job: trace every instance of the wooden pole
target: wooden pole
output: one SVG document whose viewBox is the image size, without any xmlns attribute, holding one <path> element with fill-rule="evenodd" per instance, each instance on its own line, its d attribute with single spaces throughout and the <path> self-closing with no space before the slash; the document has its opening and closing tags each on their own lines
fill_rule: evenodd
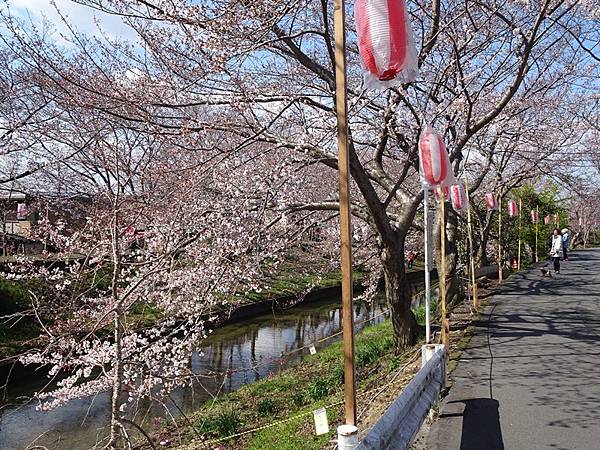
<svg viewBox="0 0 600 450">
<path fill-rule="evenodd" d="M 467 180 L 464 181 L 465 186 L 465 190 L 468 203 L 467 214 L 467 228 L 469 245 L 470 267 L 471 276 L 470 277 L 471 286 L 473 301 L 473 307 L 476 311 L 479 307 L 478 300 L 477 285 L 475 273 L 474 248 L 473 244 L 472 225 L 470 199 Z"/>
<path fill-rule="evenodd" d="M 540 221 L 539 214 L 539 206 L 536 206 L 536 212 L 535 241 L 535 263 L 539 262 L 538 255 L 538 241 L 539 219 Z"/>
<path fill-rule="evenodd" d="M 426 343 L 431 344 L 430 317 L 431 292 L 430 274 L 431 266 L 430 253 L 431 255 L 430 248 L 431 244 L 430 240 L 429 197 L 429 186 L 424 186 L 424 226 L 425 230 L 424 234 L 425 260 L 425 309 Z"/>
<path fill-rule="evenodd" d="M 446 267 L 445 260 L 446 256 L 445 245 L 445 198 L 443 188 L 440 188 L 440 232 L 441 246 L 440 263 L 439 284 L 441 315 L 441 332 L 442 343 L 445 347 L 449 355 L 450 348 L 449 329 L 449 322 L 447 317 L 446 302 Z"/>
<path fill-rule="evenodd" d="M 518 255 L 517 270 L 520 271 L 521 269 L 521 257 L 522 235 L 522 200 L 520 197 L 519 202 L 519 210 L 518 215 L 519 213 L 518 232 L 519 239 L 518 242 Z"/>
<path fill-rule="evenodd" d="M 503 265 L 502 244 L 501 232 L 502 230 L 502 220 L 501 222 L 502 214 L 502 199 L 503 198 L 499 197 L 498 204 L 499 205 L 498 212 L 498 270 L 498 274 L 499 284 L 503 284 Z"/>
<path fill-rule="evenodd" d="M 336 91 L 336 107 L 338 134 L 338 159 L 339 181 L 340 219 L 342 286 L 342 304 L 343 326 L 344 356 L 344 381 L 345 421 L 347 425 L 356 425 L 356 390 L 354 348 L 354 321 L 352 304 L 353 296 L 352 267 L 350 196 L 348 133 L 347 108 L 346 63 L 345 48 L 346 44 L 345 29 L 345 9 L 344 0 L 334 0 L 335 59 Z"/>
</svg>

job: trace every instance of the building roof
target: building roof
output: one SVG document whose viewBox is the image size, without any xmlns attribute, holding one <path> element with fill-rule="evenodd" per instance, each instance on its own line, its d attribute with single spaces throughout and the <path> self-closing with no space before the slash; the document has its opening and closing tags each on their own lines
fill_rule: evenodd
<svg viewBox="0 0 600 450">
<path fill-rule="evenodd" d="M 0 191 L 0 200 L 26 200 L 27 196 L 26 194 L 20 192 L 4 191 Z"/>
</svg>

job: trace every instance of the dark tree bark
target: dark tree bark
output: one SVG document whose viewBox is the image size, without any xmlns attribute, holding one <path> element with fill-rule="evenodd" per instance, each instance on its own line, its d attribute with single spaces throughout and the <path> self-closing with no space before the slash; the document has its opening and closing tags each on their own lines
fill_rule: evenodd
<svg viewBox="0 0 600 450">
<path fill-rule="evenodd" d="M 404 239 L 400 239 L 397 247 L 391 248 L 383 248 L 381 252 L 381 259 L 383 264 L 386 298 L 390 309 L 396 347 L 398 349 L 404 349 L 414 344 L 416 340 L 418 326 L 414 315 L 410 308 L 411 304 L 411 295 L 409 285 L 407 281 L 405 266 L 404 249 Z"/>
</svg>

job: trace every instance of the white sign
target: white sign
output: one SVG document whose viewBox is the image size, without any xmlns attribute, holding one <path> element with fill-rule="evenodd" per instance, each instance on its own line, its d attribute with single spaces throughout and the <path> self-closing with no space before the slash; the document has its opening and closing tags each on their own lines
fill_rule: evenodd
<svg viewBox="0 0 600 450">
<path fill-rule="evenodd" d="M 315 355 L 317 352 L 315 345 L 311 345 L 309 348 L 310 353 L 311 355 Z"/>
<path fill-rule="evenodd" d="M 329 432 L 329 427 L 327 415 L 325 407 L 314 411 L 313 412 L 315 424 L 315 429 L 316 435 L 320 435 L 325 434 Z"/>
</svg>

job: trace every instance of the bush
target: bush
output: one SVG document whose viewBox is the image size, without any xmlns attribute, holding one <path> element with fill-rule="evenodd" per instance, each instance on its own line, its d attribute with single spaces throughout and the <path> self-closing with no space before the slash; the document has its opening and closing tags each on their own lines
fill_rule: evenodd
<svg viewBox="0 0 600 450">
<path fill-rule="evenodd" d="M 258 403 L 257 410 L 259 415 L 263 416 L 267 416 L 271 415 L 275 413 L 277 409 L 277 405 L 275 401 L 271 399 L 267 398 L 265 398 Z"/>
<path fill-rule="evenodd" d="M 383 353 L 383 349 L 376 343 L 372 341 L 369 341 L 356 350 L 356 366 L 361 367 L 375 363 Z"/>
<path fill-rule="evenodd" d="M 29 297 L 26 287 L 19 283 L 11 281 L 0 279 L 0 314 L 8 314 L 16 312 L 25 308 L 27 305 Z"/>
<path fill-rule="evenodd" d="M 316 401 L 321 400 L 329 394 L 329 389 L 327 380 L 320 378 L 312 382 L 309 386 L 309 394 L 312 399 Z"/>
<path fill-rule="evenodd" d="M 334 369 L 331 376 L 329 377 L 329 381 L 331 385 L 336 386 L 342 385 L 344 382 L 344 369 L 343 365 L 339 365 L 334 368 Z"/>
<path fill-rule="evenodd" d="M 242 421 L 239 412 L 233 410 L 223 411 L 214 416 L 205 418 L 198 428 L 201 433 L 216 433 L 220 437 L 226 437 L 236 433 L 239 431 L 242 425 Z"/>
<path fill-rule="evenodd" d="M 306 404 L 306 398 L 303 392 L 297 392 L 292 395 L 292 402 L 296 408 L 300 408 Z"/>
</svg>

